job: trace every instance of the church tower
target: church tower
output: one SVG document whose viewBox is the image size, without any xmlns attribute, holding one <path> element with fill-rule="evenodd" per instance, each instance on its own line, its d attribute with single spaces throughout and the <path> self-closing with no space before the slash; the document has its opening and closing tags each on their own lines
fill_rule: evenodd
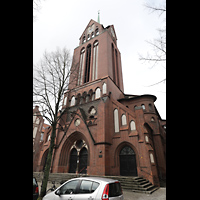
<svg viewBox="0 0 200 200">
<path fill-rule="evenodd" d="M 73 173 L 104 176 L 104 175 L 121 176 L 139 176 L 147 179 L 153 184 L 159 186 L 159 179 L 165 179 L 165 147 L 166 133 L 164 127 L 166 127 L 166 120 L 162 120 L 154 104 L 156 97 L 148 94 L 142 95 L 132 95 L 124 94 L 121 60 L 121 55 L 117 45 L 117 36 L 113 25 L 109 25 L 105 29 L 103 25 L 91 19 L 79 39 L 79 46 L 74 49 L 70 80 L 70 84 L 67 91 L 64 95 L 60 121 L 58 122 L 51 172 L 54 173 Z M 43 169 L 48 150 L 50 144 L 47 136 L 44 136 L 44 140 L 38 164 L 39 172 Z"/>
<path fill-rule="evenodd" d="M 70 89 L 87 84 L 102 78 L 109 76 L 118 88 L 123 92 L 124 88 L 123 87 L 123 82 L 121 62 L 121 55 L 117 46 L 117 38 L 114 27 L 113 25 L 107 26 L 106 28 L 102 25 L 95 21 L 91 19 L 79 39 L 79 46 L 74 49 L 73 62 L 73 66 L 72 71 L 74 68 L 77 72 L 76 74 L 75 72 L 69 81 L 74 83 L 68 88 Z"/>
</svg>

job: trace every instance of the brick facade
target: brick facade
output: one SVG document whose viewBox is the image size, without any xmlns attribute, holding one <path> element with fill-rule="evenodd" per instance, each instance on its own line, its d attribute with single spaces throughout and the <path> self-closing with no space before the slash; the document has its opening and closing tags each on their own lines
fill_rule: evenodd
<svg viewBox="0 0 200 200">
<path fill-rule="evenodd" d="M 146 178 L 155 185 L 159 185 L 160 179 L 165 179 L 166 164 L 165 163 L 165 151 L 166 133 L 164 128 L 166 121 L 162 120 L 154 104 L 157 98 L 153 95 L 130 95 L 124 94 L 121 60 L 121 55 L 117 47 L 117 39 L 114 27 L 115 26 L 111 25 L 105 28 L 94 20 L 90 21 L 80 38 L 80 42 L 78 47 L 74 49 L 72 70 L 74 66 L 78 66 L 78 70 L 71 76 L 70 80 L 76 80 L 68 87 L 69 91 L 65 93 L 62 110 L 65 111 L 59 123 L 56 135 L 55 143 L 56 145 L 53 154 L 51 172 L 64 173 L 74 172 L 79 173 L 86 173 L 90 175 L 121 175 L 140 176 Z M 51 128 L 44 133 L 44 140 L 39 157 L 36 171 L 42 171 L 48 151 L 50 141 L 46 139 L 51 132 Z"/>
</svg>

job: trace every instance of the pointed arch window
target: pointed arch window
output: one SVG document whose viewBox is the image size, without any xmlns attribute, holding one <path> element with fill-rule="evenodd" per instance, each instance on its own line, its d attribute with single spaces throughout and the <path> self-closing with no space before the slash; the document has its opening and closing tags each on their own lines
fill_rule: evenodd
<svg viewBox="0 0 200 200">
<path fill-rule="evenodd" d="M 51 136 L 49 133 L 47 140 L 48 142 L 50 140 L 50 136 Z"/>
<path fill-rule="evenodd" d="M 98 26 L 95 31 L 95 35 L 99 35 L 99 31 Z"/>
<path fill-rule="evenodd" d="M 103 83 L 102 89 L 102 93 L 105 94 L 107 93 L 107 87 L 106 83 Z"/>
<path fill-rule="evenodd" d="M 100 88 L 97 88 L 95 92 L 95 99 L 96 99 L 100 98 L 101 94 Z"/>
<path fill-rule="evenodd" d="M 93 101 L 95 98 L 95 93 L 93 91 L 91 99 Z"/>
<path fill-rule="evenodd" d="M 149 104 L 149 111 L 153 111 L 153 108 L 152 104 Z"/>
<path fill-rule="evenodd" d="M 145 140 L 148 144 L 149 143 L 149 139 L 147 135 L 145 136 Z"/>
<path fill-rule="evenodd" d="M 70 106 L 74 106 L 75 104 L 75 97 L 74 95 L 71 99 L 71 103 Z"/>
<path fill-rule="evenodd" d="M 93 67 L 92 80 L 93 80 L 97 79 L 98 71 L 98 46 L 99 42 L 97 41 L 95 41 L 93 47 L 94 45 L 93 50 Z"/>
<path fill-rule="evenodd" d="M 67 105 L 67 95 L 64 99 L 64 105 Z"/>
<path fill-rule="evenodd" d="M 91 55 L 91 45 L 90 43 L 87 47 L 86 54 L 86 63 L 85 68 L 84 83 L 85 83 L 89 82 L 90 74 L 90 69 Z"/>
<path fill-rule="evenodd" d="M 88 93 L 85 99 L 85 103 L 89 102 L 90 98 L 90 95 Z"/>
<path fill-rule="evenodd" d="M 33 134 L 33 138 L 37 137 L 36 136 L 37 130 L 39 128 L 35 127 L 34 126 Z"/>
<path fill-rule="evenodd" d="M 119 122 L 118 109 L 115 109 L 114 112 L 114 124 L 115 132 L 119 132 Z"/>
<path fill-rule="evenodd" d="M 86 42 L 86 38 L 87 37 L 83 36 L 82 44 Z"/>
<path fill-rule="evenodd" d="M 118 62 L 118 56 L 116 48 L 115 51 L 115 56 L 116 62 L 115 60 L 116 66 L 115 65 L 116 68 L 116 85 L 119 86 L 119 75 Z"/>
<path fill-rule="evenodd" d="M 143 110 L 145 110 L 145 105 L 144 104 L 140 105 L 142 106 Z"/>
<path fill-rule="evenodd" d="M 80 58 L 80 62 L 78 76 L 78 85 L 81 85 L 82 84 L 83 70 L 84 61 L 85 55 L 85 49 L 84 47 L 81 51 Z"/>
<path fill-rule="evenodd" d="M 132 131 L 136 130 L 136 126 L 135 121 L 131 120 L 130 125 L 130 130 Z"/>
<path fill-rule="evenodd" d="M 125 125 L 127 125 L 126 115 L 124 113 L 121 118 L 122 118 L 122 126 Z"/>
<path fill-rule="evenodd" d="M 152 153 L 150 153 L 150 159 L 151 163 L 154 163 L 154 157 Z"/>
<path fill-rule="evenodd" d="M 155 118 L 153 117 L 151 117 L 151 122 L 155 122 Z"/>
<path fill-rule="evenodd" d="M 112 50 L 112 65 L 113 77 L 113 81 L 116 82 L 115 71 L 115 65 L 114 52 L 114 47 L 112 42 L 111 46 Z"/>
</svg>

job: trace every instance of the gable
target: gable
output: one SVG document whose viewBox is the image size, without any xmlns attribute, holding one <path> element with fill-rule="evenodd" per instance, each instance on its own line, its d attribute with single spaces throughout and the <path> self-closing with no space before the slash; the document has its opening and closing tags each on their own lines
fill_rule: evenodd
<svg viewBox="0 0 200 200">
<path fill-rule="evenodd" d="M 86 121 L 86 115 L 83 109 L 79 108 L 77 110 L 70 114 L 73 116 L 71 120 L 70 121 L 69 125 L 67 126 L 67 130 L 66 130 L 68 138 L 72 133 L 79 131 L 77 132 L 80 132 L 84 133 L 84 135 L 85 135 L 87 139 L 89 135 L 90 139 L 91 138 L 94 144 L 96 143 L 87 124 Z"/>
<path fill-rule="evenodd" d="M 104 28 L 102 24 L 100 24 L 92 19 L 90 21 L 83 32 L 80 38 L 78 39 L 81 40 L 84 35 L 86 36 L 90 33 L 94 31 L 95 31 L 96 27 L 100 28 L 99 29 L 99 33 L 100 31 L 101 33 Z"/>
</svg>

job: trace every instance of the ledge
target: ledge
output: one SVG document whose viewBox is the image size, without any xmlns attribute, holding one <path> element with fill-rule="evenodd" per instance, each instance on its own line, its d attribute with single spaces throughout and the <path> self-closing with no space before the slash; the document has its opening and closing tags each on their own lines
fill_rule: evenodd
<svg viewBox="0 0 200 200">
<path fill-rule="evenodd" d="M 135 131 L 131 131 L 129 134 L 129 137 L 138 136 L 138 134 L 137 130 L 133 130 Z"/>
</svg>

